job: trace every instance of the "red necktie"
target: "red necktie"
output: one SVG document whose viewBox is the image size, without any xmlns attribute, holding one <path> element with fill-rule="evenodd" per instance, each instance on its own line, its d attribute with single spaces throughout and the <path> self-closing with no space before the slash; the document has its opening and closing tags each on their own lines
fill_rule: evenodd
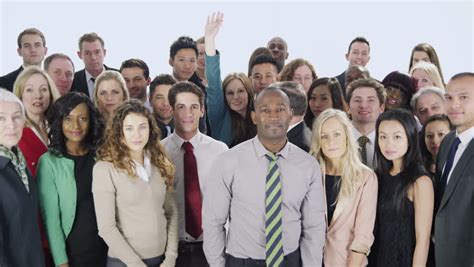
<svg viewBox="0 0 474 267">
<path fill-rule="evenodd" d="M 201 213 L 202 205 L 200 188 L 198 175 L 197 168 L 197 164 L 195 156 L 193 152 L 193 145 L 189 142 L 184 142 L 182 146 L 185 152 L 184 155 L 184 172 L 185 194 L 185 214 L 186 232 L 196 239 L 202 234 L 202 217 Z"/>
</svg>

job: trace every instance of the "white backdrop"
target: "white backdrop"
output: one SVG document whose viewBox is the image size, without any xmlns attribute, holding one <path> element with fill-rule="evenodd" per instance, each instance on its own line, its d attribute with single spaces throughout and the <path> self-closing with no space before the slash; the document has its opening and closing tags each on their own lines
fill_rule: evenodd
<svg viewBox="0 0 474 267">
<path fill-rule="evenodd" d="M 43 31 L 47 40 L 48 54 L 63 52 L 72 58 L 78 70 L 83 68 L 83 63 L 76 55 L 78 38 L 84 33 L 95 31 L 104 38 L 107 51 L 105 62 L 109 66 L 118 68 L 123 60 L 133 57 L 144 59 L 150 67 L 152 76 L 171 72 L 168 63 L 170 44 L 181 35 L 188 35 L 196 39 L 203 35 L 207 15 L 214 11 L 225 12 L 225 21 L 217 40 L 217 46 L 221 53 L 222 75 L 235 71 L 247 72 L 248 57 L 256 47 L 264 46 L 271 37 L 280 36 L 287 40 L 289 47 L 290 59 L 302 57 L 313 63 L 319 76 L 334 76 L 342 72 L 348 65 L 344 57 L 349 43 L 355 36 L 365 36 L 371 43 L 371 60 L 367 66 L 374 77 L 380 79 L 393 70 L 407 71 L 411 49 L 418 43 L 425 42 L 432 44 L 437 50 L 446 80 L 456 73 L 463 71 L 474 71 L 474 44 L 473 21 L 474 7 L 472 1 L 440 2 L 423 1 L 407 2 L 380 1 L 376 2 L 346 1 L 327 2 L 317 1 L 290 2 L 250 1 L 239 2 L 231 1 L 185 2 L 121 1 L 117 2 L 104 0 L 95 2 L 55 1 L 4 1 L 0 2 L 0 76 L 18 68 L 22 61 L 16 52 L 16 40 L 19 32 L 28 27 L 35 27 Z"/>
</svg>

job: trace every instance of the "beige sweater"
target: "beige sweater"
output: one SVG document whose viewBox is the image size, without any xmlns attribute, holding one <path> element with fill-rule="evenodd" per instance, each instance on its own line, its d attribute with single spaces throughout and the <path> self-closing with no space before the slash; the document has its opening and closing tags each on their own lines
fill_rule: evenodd
<svg viewBox="0 0 474 267">
<path fill-rule="evenodd" d="M 178 239 L 178 212 L 174 193 L 166 191 L 165 181 L 157 167 L 152 166 L 150 182 L 146 182 L 141 179 L 129 177 L 125 171 L 115 168 L 111 162 L 99 161 L 95 165 L 93 171 L 93 184 L 92 188 L 96 213 L 99 234 L 109 246 L 109 256 L 119 259 L 128 266 L 146 267 L 142 260 L 159 256 L 165 254 L 166 259 L 162 266 L 174 266 L 177 255 Z"/>
</svg>

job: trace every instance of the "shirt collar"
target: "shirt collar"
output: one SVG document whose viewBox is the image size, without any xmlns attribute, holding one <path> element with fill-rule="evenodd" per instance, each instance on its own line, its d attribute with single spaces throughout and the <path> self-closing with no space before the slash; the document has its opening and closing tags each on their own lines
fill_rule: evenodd
<svg viewBox="0 0 474 267">
<path fill-rule="evenodd" d="M 303 120 L 302 118 L 301 120 L 294 124 L 289 126 L 288 130 L 286 131 L 289 132 L 290 131 L 304 121 Z"/>
<path fill-rule="evenodd" d="M 469 143 L 474 137 L 474 127 L 472 127 L 461 133 L 456 132 L 457 137 L 458 137 L 463 145 L 465 145 Z"/>
<path fill-rule="evenodd" d="M 267 154 L 273 152 L 268 151 L 261 142 L 258 137 L 258 135 L 252 139 L 252 142 L 258 157 L 260 158 L 265 156 Z M 290 147 L 288 140 L 287 139 L 285 146 L 278 152 L 275 154 L 287 159 L 289 153 Z"/>
<path fill-rule="evenodd" d="M 192 145 L 194 149 L 197 148 L 197 147 L 201 141 L 202 137 L 202 135 L 199 131 L 189 140 L 185 140 L 182 138 L 175 132 L 171 135 L 171 139 L 175 144 L 178 148 L 181 148 L 184 142 L 189 141 Z"/>
<path fill-rule="evenodd" d="M 374 144 L 375 142 L 375 137 L 376 133 L 375 130 L 374 130 L 369 133 L 370 134 L 365 135 L 368 139 L 369 137 L 369 143 Z M 352 127 L 355 139 L 356 140 L 363 135 L 354 127 Z"/>
</svg>

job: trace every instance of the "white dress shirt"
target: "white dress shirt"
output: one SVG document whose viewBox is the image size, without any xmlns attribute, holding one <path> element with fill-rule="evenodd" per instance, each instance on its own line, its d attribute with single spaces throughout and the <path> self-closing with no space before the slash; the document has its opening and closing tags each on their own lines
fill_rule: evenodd
<svg viewBox="0 0 474 267">
<path fill-rule="evenodd" d="M 454 158 L 453 165 L 447 178 L 447 183 L 449 182 L 451 175 L 462 155 L 465 150 L 471 141 L 474 137 L 474 127 L 472 127 L 461 133 L 456 132 L 456 137 L 460 138 L 461 143 L 459 145 Z"/>
<path fill-rule="evenodd" d="M 373 131 L 366 135 L 365 135 L 369 140 L 366 145 L 367 159 L 367 166 L 374 170 L 376 168 L 375 147 L 375 141 L 376 133 L 374 129 Z M 356 142 L 358 143 L 357 139 L 358 140 L 362 135 L 354 126 L 353 128 L 353 138 L 354 136 Z"/>
<path fill-rule="evenodd" d="M 205 187 L 206 182 L 212 171 L 211 167 L 215 159 L 223 152 L 228 150 L 227 145 L 199 132 L 190 140 L 185 140 L 183 139 L 175 133 L 167 137 L 161 141 L 165 148 L 170 159 L 172 160 L 176 167 L 175 178 L 175 186 L 179 215 L 179 239 L 187 242 L 202 241 L 202 235 L 197 239 L 193 238 L 190 234 L 186 233 L 185 218 L 184 168 L 184 149 L 182 149 L 182 145 L 185 141 L 189 141 L 194 148 L 193 152 L 196 158 L 201 195 Z"/>
</svg>

